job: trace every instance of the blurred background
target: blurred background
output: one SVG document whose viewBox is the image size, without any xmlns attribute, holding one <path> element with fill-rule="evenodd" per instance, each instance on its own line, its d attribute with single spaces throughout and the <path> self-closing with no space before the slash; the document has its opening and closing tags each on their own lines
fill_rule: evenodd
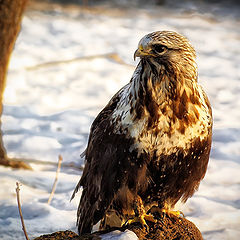
<svg viewBox="0 0 240 240">
<path fill-rule="evenodd" d="M 238 240 L 240 236 L 240 108 L 240 1 L 207 1 L 203 0 L 195 1 L 154 0 L 150 1 L 137 0 L 133 1 L 119 0 L 108 1 L 78 0 L 60 0 L 44 1 L 30 0 L 22 22 L 22 27 L 11 58 L 4 97 L 4 106 L 2 121 L 3 140 L 8 156 L 20 158 L 30 164 L 34 171 L 16 170 L 0 167 L 2 187 L 0 191 L 0 210 L 0 239 L 22 239 L 22 231 L 18 216 L 14 190 L 16 181 L 20 181 L 23 185 L 21 190 L 24 215 L 28 232 L 31 237 L 54 231 L 69 229 L 75 230 L 76 210 L 80 194 L 75 201 L 69 203 L 70 196 L 81 175 L 84 162 L 80 155 L 85 149 L 91 124 L 98 113 L 118 90 L 129 81 L 137 63 L 132 60 L 139 40 L 147 33 L 160 30 L 173 30 L 185 35 L 196 49 L 199 69 L 199 82 L 204 88 L 208 95 L 213 108 L 214 124 L 213 146 L 208 171 L 197 193 L 185 205 L 180 207 L 187 217 L 197 225 L 203 234 L 204 239 Z M 63 155 L 63 164 L 59 178 L 56 192 L 50 206 L 46 204 L 54 179 L 59 154 Z"/>
</svg>

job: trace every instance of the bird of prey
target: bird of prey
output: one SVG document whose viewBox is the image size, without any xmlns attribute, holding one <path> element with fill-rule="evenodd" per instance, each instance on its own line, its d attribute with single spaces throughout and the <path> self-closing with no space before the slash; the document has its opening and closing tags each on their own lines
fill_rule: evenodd
<svg viewBox="0 0 240 240">
<path fill-rule="evenodd" d="M 187 38 L 173 31 L 158 31 L 146 35 L 140 40 L 134 58 L 139 56 L 140 60 L 129 83 L 119 90 L 112 98 L 103 110 L 98 114 L 91 127 L 87 148 L 85 152 L 85 167 L 81 178 L 72 196 L 82 187 L 82 194 L 77 214 L 77 222 L 79 234 L 91 232 L 93 226 L 101 220 L 101 229 L 115 226 L 119 227 L 130 219 L 137 219 L 144 224 L 147 220 L 151 220 L 151 209 L 156 208 L 166 212 L 171 211 L 176 203 L 181 199 L 184 203 L 197 189 L 206 172 L 211 146 L 212 124 L 212 115 L 209 101 L 204 91 L 198 83 L 198 74 L 195 51 Z"/>
</svg>

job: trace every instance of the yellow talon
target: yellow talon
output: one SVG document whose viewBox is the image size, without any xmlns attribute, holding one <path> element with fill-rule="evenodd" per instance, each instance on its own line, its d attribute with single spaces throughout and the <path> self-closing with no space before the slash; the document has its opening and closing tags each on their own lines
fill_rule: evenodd
<svg viewBox="0 0 240 240">
<path fill-rule="evenodd" d="M 146 221 L 150 221 L 151 222 L 156 223 L 157 221 L 151 213 L 149 214 L 147 214 L 141 198 L 140 196 L 137 196 L 134 201 L 133 204 L 133 208 L 135 215 L 134 213 L 134 218 L 130 219 L 126 221 L 125 225 L 129 224 L 136 223 L 136 222 L 141 224 L 143 228 L 144 226 L 148 232 L 149 229 L 148 224 L 147 225 Z"/>
<path fill-rule="evenodd" d="M 155 213 L 157 213 L 162 214 L 162 213 L 170 216 L 171 215 L 178 217 L 182 217 L 180 216 L 184 217 L 184 214 L 180 211 L 176 211 L 165 208 L 162 209 L 158 207 L 154 206 L 153 206 L 150 211 L 150 212 L 154 214 Z"/>
<path fill-rule="evenodd" d="M 177 217 L 180 217 L 185 215 L 180 211 L 177 211 L 166 209 L 162 209 L 162 212 L 168 215 L 173 215 Z"/>
<path fill-rule="evenodd" d="M 152 216 L 154 215 L 148 214 L 147 214 L 142 217 L 148 221 L 155 223 L 158 221 Z"/>
<path fill-rule="evenodd" d="M 144 215 L 134 217 L 133 219 L 129 219 L 126 223 L 126 225 L 129 224 L 136 223 L 136 222 L 141 224 L 143 228 L 144 226 L 147 230 L 148 231 L 149 229 L 148 224 L 145 222 L 148 221 L 155 223 L 158 221 L 155 219 L 154 218 L 151 214 L 142 214 Z"/>
</svg>

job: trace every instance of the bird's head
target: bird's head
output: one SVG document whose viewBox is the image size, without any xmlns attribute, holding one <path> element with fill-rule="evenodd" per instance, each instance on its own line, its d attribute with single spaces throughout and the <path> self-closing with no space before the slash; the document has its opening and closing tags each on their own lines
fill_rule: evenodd
<svg viewBox="0 0 240 240">
<path fill-rule="evenodd" d="M 175 32 L 171 31 L 158 31 L 148 34 L 141 39 L 138 45 L 138 49 L 135 51 L 134 58 L 139 57 L 145 60 L 155 67 L 160 67 L 159 65 L 163 66 L 167 70 L 182 72 L 186 72 L 186 74 L 192 73 L 193 76 L 189 77 L 194 79 L 197 74 L 197 67 L 195 62 L 196 54 L 194 49 L 189 42 L 187 38 Z"/>
</svg>

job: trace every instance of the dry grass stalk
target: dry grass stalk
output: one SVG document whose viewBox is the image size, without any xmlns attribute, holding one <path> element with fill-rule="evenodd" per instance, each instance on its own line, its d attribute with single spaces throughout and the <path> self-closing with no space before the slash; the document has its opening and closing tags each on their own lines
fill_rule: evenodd
<svg viewBox="0 0 240 240">
<path fill-rule="evenodd" d="M 58 164 L 58 165 L 55 178 L 51 193 L 50 195 L 47 203 L 50 204 L 52 199 L 55 192 L 57 182 L 59 173 L 60 172 L 61 164 L 63 159 L 61 155 L 59 155 Z"/>
<path fill-rule="evenodd" d="M 21 208 L 20 199 L 20 194 L 19 196 L 20 189 L 19 184 L 20 183 L 16 182 L 16 187 L 17 185 L 16 190 L 17 196 L 17 200 L 19 212 L 20 217 L 22 225 L 22 229 L 24 233 L 26 240 L 29 240 L 26 230 L 23 217 Z"/>
</svg>

